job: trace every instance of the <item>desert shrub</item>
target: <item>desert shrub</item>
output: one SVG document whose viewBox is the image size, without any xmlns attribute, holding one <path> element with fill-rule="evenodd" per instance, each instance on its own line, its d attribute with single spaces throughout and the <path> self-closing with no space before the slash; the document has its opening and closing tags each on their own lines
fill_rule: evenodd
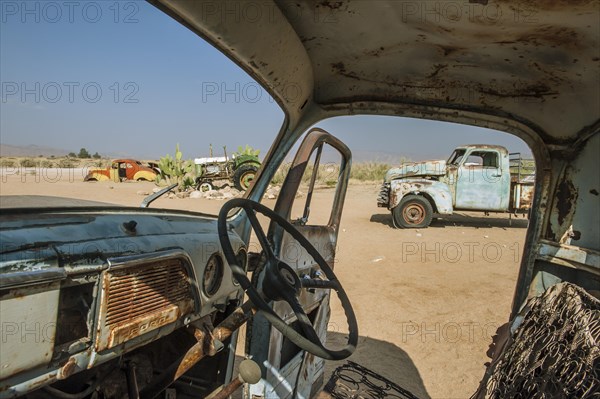
<svg viewBox="0 0 600 399">
<path fill-rule="evenodd" d="M 40 162 L 40 166 L 43 168 L 52 168 L 54 167 L 54 163 L 51 161 L 47 160 L 43 160 Z"/>
<path fill-rule="evenodd" d="M 62 159 L 58 161 L 57 166 L 61 168 L 75 168 L 78 164 L 77 162 L 70 159 Z"/>
<path fill-rule="evenodd" d="M 379 182 L 382 181 L 388 169 L 390 169 L 391 165 L 385 163 L 367 162 L 362 163 L 353 164 L 350 176 L 351 179 L 355 179 L 361 181 Z"/>
<path fill-rule="evenodd" d="M 277 170 L 271 181 L 272 186 L 273 185 L 281 185 L 283 182 L 290 169 L 291 165 L 288 163 L 284 163 L 286 164 L 281 165 Z"/>
<path fill-rule="evenodd" d="M 362 162 L 353 164 L 350 175 L 350 180 L 365 182 L 375 182 L 380 183 L 383 179 L 387 171 L 393 166 L 387 163 L 377 162 Z M 319 165 L 319 172 L 317 176 L 316 184 L 331 187 L 336 186 L 339 173 L 339 169 L 340 165 L 336 163 L 327 163 Z M 290 164 L 283 164 L 277 171 L 270 184 L 277 185 L 282 184 L 290 168 Z M 308 165 L 302 179 L 302 185 L 309 185 L 314 165 Z M 400 163 L 405 162 L 405 159 L 401 159 Z"/>
<path fill-rule="evenodd" d="M 1 159 L 0 162 L 0 167 L 9 168 L 13 167 L 16 165 L 15 161 L 8 159 Z"/>
<path fill-rule="evenodd" d="M 25 159 L 20 160 L 20 166 L 25 167 L 36 167 L 37 165 L 37 164 L 33 159 L 27 158 L 23 158 Z"/>
<path fill-rule="evenodd" d="M 181 184 L 181 189 L 184 191 L 186 191 L 194 188 L 196 185 L 194 177 L 190 175 L 186 175 L 183 179 L 182 183 Z"/>
</svg>

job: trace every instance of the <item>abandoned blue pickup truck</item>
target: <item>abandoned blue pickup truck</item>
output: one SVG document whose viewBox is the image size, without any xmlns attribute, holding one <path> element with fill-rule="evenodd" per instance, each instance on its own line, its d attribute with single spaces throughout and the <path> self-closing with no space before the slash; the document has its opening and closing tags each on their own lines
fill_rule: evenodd
<svg viewBox="0 0 600 399">
<path fill-rule="evenodd" d="M 403 164 L 399 167 L 390 169 L 386 174 L 377 201 L 379 207 L 387 207 L 392 213 L 394 226 L 404 228 L 423 228 L 429 226 L 435 214 L 450 215 L 456 210 L 523 213 L 528 211 L 532 200 L 535 172 L 528 161 L 523 161 L 518 153 L 509 154 L 505 147 L 492 145 L 465 145 L 455 149 L 448 161 L 438 160 Z"/>
</svg>

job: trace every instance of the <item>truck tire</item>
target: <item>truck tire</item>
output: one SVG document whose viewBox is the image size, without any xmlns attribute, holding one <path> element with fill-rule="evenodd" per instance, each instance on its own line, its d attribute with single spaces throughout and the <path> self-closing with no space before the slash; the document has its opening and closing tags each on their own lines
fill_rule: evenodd
<svg viewBox="0 0 600 399">
<path fill-rule="evenodd" d="M 395 227 L 404 228 L 424 228 L 429 226 L 433 217 L 433 208 L 429 201 L 424 197 L 416 195 L 406 195 L 401 201 L 392 211 L 392 215 Z"/>
<path fill-rule="evenodd" d="M 233 177 L 233 181 L 235 188 L 241 191 L 247 190 L 250 184 L 254 178 L 258 169 L 257 165 L 248 164 L 241 164 L 235 171 Z"/>
</svg>

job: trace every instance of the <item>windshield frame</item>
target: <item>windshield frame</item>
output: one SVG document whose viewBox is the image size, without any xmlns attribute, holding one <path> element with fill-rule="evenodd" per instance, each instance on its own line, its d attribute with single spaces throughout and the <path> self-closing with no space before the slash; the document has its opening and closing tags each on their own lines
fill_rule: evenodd
<svg viewBox="0 0 600 399">
<path fill-rule="evenodd" d="M 452 153 L 448 159 L 446 164 L 451 165 L 460 166 L 466 158 L 465 156 L 467 153 L 467 149 L 463 148 L 456 148 Z"/>
</svg>

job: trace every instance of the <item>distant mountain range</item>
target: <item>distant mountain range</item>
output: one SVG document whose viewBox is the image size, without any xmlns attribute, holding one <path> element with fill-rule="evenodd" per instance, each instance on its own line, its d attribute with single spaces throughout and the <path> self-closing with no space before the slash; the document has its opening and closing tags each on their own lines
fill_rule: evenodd
<svg viewBox="0 0 600 399">
<path fill-rule="evenodd" d="M 383 152 L 355 149 L 352 152 L 354 162 L 368 162 L 387 163 L 393 165 L 399 164 L 401 160 L 414 161 L 429 159 L 440 159 L 444 157 L 432 155 L 427 156 L 409 153 L 403 154 L 391 152 Z M 62 149 L 45 146 L 31 145 L 21 146 L 5 144 L 0 144 L 0 156 L 5 157 L 37 157 L 41 155 L 47 157 L 53 156 L 56 157 L 61 157 L 65 156 L 71 152 L 78 153 L 80 149 Z M 142 154 L 132 154 L 112 152 L 113 153 L 100 153 L 103 157 L 116 158 L 152 159 L 152 157 L 146 157 Z M 337 158 L 327 159 L 330 158 L 326 155 L 321 160 L 321 162 L 333 162 L 338 160 Z M 90 153 L 94 153 L 96 150 L 92 148 L 86 148 Z"/>
<path fill-rule="evenodd" d="M 43 146 L 33 145 L 23 146 L 19 146 L 4 144 L 0 144 L 0 156 L 5 157 L 36 157 L 40 155 L 47 156 L 65 156 L 71 152 L 76 152 L 78 151 L 70 150 L 60 149 Z"/>
<path fill-rule="evenodd" d="M 0 144 L 0 157 L 36 157 L 40 156 L 51 157 L 63 157 L 72 152 L 78 153 L 80 149 L 61 149 L 45 146 L 31 145 L 21 146 L 5 144 Z M 131 155 L 111 153 L 108 154 L 100 153 L 104 157 L 112 158 L 127 157 Z M 92 154 L 96 152 L 94 149 L 88 148 L 86 149 Z"/>
</svg>

